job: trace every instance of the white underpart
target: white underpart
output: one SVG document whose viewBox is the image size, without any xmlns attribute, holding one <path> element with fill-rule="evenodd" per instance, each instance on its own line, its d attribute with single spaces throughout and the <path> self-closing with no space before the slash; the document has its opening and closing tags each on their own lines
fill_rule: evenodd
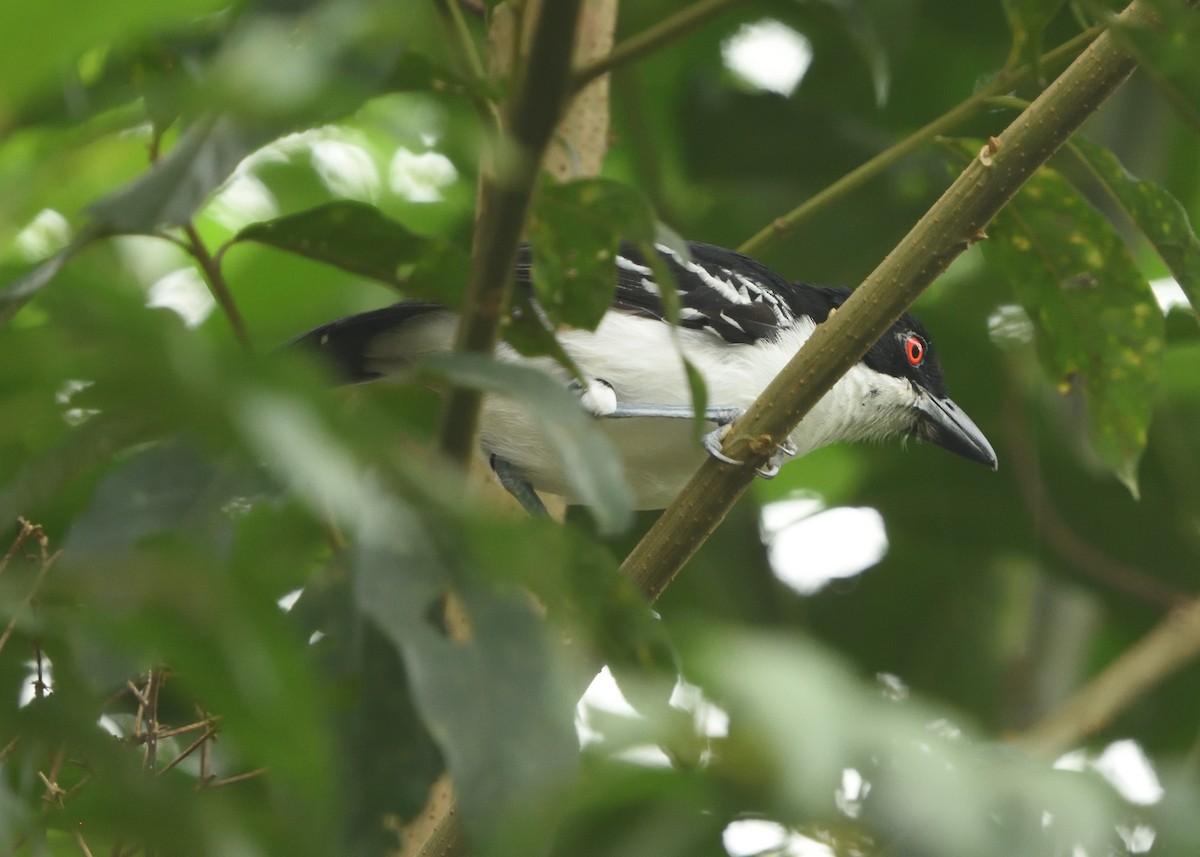
<svg viewBox="0 0 1200 857">
<path fill-rule="evenodd" d="M 605 380 L 612 390 L 593 384 L 588 392 L 602 413 L 610 402 L 690 406 L 689 386 L 671 328 L 658 320 L 615 312 L 608 314 L 596 331 L 569 330 L 558 335 L 562 346 L 589 378 Z M 810 412 L 790 436 L 799 456 L 833 442 L 876 439 L 912 429 L 912 406 L 919 395 L 908 382 L 869 369 L 861 363 L 852 368 Z M 690 420 L 674 418 L 601 419 L 601 425 L 620 453 L 637 508 L 662 508 L 670 502 L 705 458 Z M 706 379 L 709 406 L 748 407 L 816 328 L 811 321 L 783 330 L 776 341 L 732 345 L 710 330 L 677 329 L 678 346 Z M 485 455 L 496 454 L 518 467 L 537 489 L 570 497 L 568 479 L 550 447 L 541 438 L 535 417 L 517 403 L 495 396 L 486 397 L 481 421 L 480 442 Z M 376 341 L 368 365 L 381 372 L 396 371 L 410 360 L 449 349 L 457 320 L 450 312 L 426 313 Z M 496 352 L 501 359 L 540 368 L 568 383 L 567 373 L 547 358 L 525 359 L 503 343 Z"/>
</svg>

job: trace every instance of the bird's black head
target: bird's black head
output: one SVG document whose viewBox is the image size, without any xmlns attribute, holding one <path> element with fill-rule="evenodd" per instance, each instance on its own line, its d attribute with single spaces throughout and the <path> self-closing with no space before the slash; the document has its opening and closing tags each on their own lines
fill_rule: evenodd
<svg viewBox="0 0 1200 857">
<path fill-rule="evenodd" d="M 904 313 L 864 355 L 862 366 L 898 383 L 888 383 L 886 396 L 897 400 L 899 431 L 996 469 L 997 461 L 994 451 L 984 435 L 974 423 L 949 397 L 945 379 L 934 344 L 922 324 L 912 314 Z M 851 290 L 830 288 L 810 292 L 809 301 L 818 301 L 820 305 L 805 307 L 805 312 L 821 322 L 849 296 Z"/>
</svg>

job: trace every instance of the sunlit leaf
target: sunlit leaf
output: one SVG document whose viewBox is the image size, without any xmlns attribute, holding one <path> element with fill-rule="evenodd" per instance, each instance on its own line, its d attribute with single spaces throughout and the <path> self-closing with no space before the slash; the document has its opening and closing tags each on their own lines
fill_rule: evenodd
<svg viewBox="0 0 1200 857">
<path fill-rule="evenodd" d="M 1163 353 L 1163 318 L 1151 291 L 1110 224 L 1058 173 L 1044 167 L 996 218 L 983 245 L 986 258 L 1003 272 L 1032 319 L 1038 333 L 1039 352 L 1048 371 L 1065 392 L 1077 385 L 1086 395 L 1091 442 L 1101 461 L 1137 494 L 1137 464 L 1145 445 Z"/>
<path fill-rule="evenodd" d="M 1200 244 L 1183 206 L 1163 187 L 1157 183 L 1141 180 L 1127 172 L 1111 151 L 1078 135 L 1070 144 L 1122 207 L 1134 223 L 1152 244 L 1187 296 L 1194 310 L 1200 315 Z"/>
<path fill-rule="evenodd" d="M 234 238 L 235 242 L 257 242 L 393 285 L 412 297 L 420 297 L 451 305 L 457 304 L 465 288 L 469 265 L 466 255 L 452 244 L 418 235 L 369 204 L 347 200 L 340 200 L 245 228 Z"/>
<path fill-rule="evenodd" d="M 521 404 L 535 420 L 544 438 L 558 457 L 578 501 L 590 508 L 602 532 L 615 533 L 627 527 L 631 518 L 632 498 L 618 458 L 610 442 L 593 419 L 581 407 L 576 397 L 559 382 L 538 370 L 488 359 L 474 354 L 460 353 L 429 359 L 424 364 L 429 371 L 458 385 L 506 396 Z"/>
<path fill-rule="evenodd" d="M 228 0 L 185 0 L 179 3 L 161 4 L 146 3 L 141 0 L 115 0 L 102 6 L 83 7 L 68 0 L 49 0 L 37 5 L 13 4 L 6 6 L 4 27 L 0 39 L 0 54 L 3 71 L 0 75 L 0 103 L 19 103 L 32 91 L 53 79 L 56 71 L 85 49 L 136 33 L 188 23 L 198 15 L 216 11 L 229 6 Z"/>
</svg>

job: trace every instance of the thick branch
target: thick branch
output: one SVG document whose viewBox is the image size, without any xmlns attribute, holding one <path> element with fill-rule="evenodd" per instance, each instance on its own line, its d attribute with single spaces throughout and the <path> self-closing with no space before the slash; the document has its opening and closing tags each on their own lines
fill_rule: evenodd
<svg viewBox="0 0 1200 857">
<path fill-rule="evenodd" d="M 1130 74 L 1136 64 L 1109 32 L 1100 36 L 1000 137 L 989 144 L 831 319 L 818 327 L 811 338 L 728 433 L 723 446 L 726 455 L 747 464 L 737 467 L 709 458 L 622 565 L 624 570 L 652 599 L 657 597 L 723 518 L 754 477 L 754 466 L 760 466 L 810 409 L 866 351 L 950 262 L 983 235 L 983 228 L 1026 181 Z M 1155 19 L 1146 0 L 1136 0 L 1118 18 L 1123 26 L 1145 26 Z"/>
<path fill-rule="evenodd" d="M 519 242 L 543 153 L 556 125 L 567 96 L 567 84 L 581 0 L 558 0 L 542 3 L 525 72 L 512 103 L 508 128 L 483 174 L 471 269 L 455 348 L 491 354 L 497 341 Z M 439 434 L 439 448 L 448 456 L 464 464 L 469 460 L 477 433 L 481 393 L 456 387 L 446 397 Z"/>
</svg>

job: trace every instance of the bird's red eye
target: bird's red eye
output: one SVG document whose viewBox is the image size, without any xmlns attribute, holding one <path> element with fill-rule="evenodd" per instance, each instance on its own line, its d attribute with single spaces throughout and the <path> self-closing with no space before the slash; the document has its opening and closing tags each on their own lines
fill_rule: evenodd
<svg viewBox="0 0 1200 857">
<path fill-rule="evenodd" d="M 909 335 L 904 344 L 904 351 L 909 364 L 915 367 L 920 365 L 923 361 L 925 354 L 925 342 L 916 334 Z"/>
</svg>

